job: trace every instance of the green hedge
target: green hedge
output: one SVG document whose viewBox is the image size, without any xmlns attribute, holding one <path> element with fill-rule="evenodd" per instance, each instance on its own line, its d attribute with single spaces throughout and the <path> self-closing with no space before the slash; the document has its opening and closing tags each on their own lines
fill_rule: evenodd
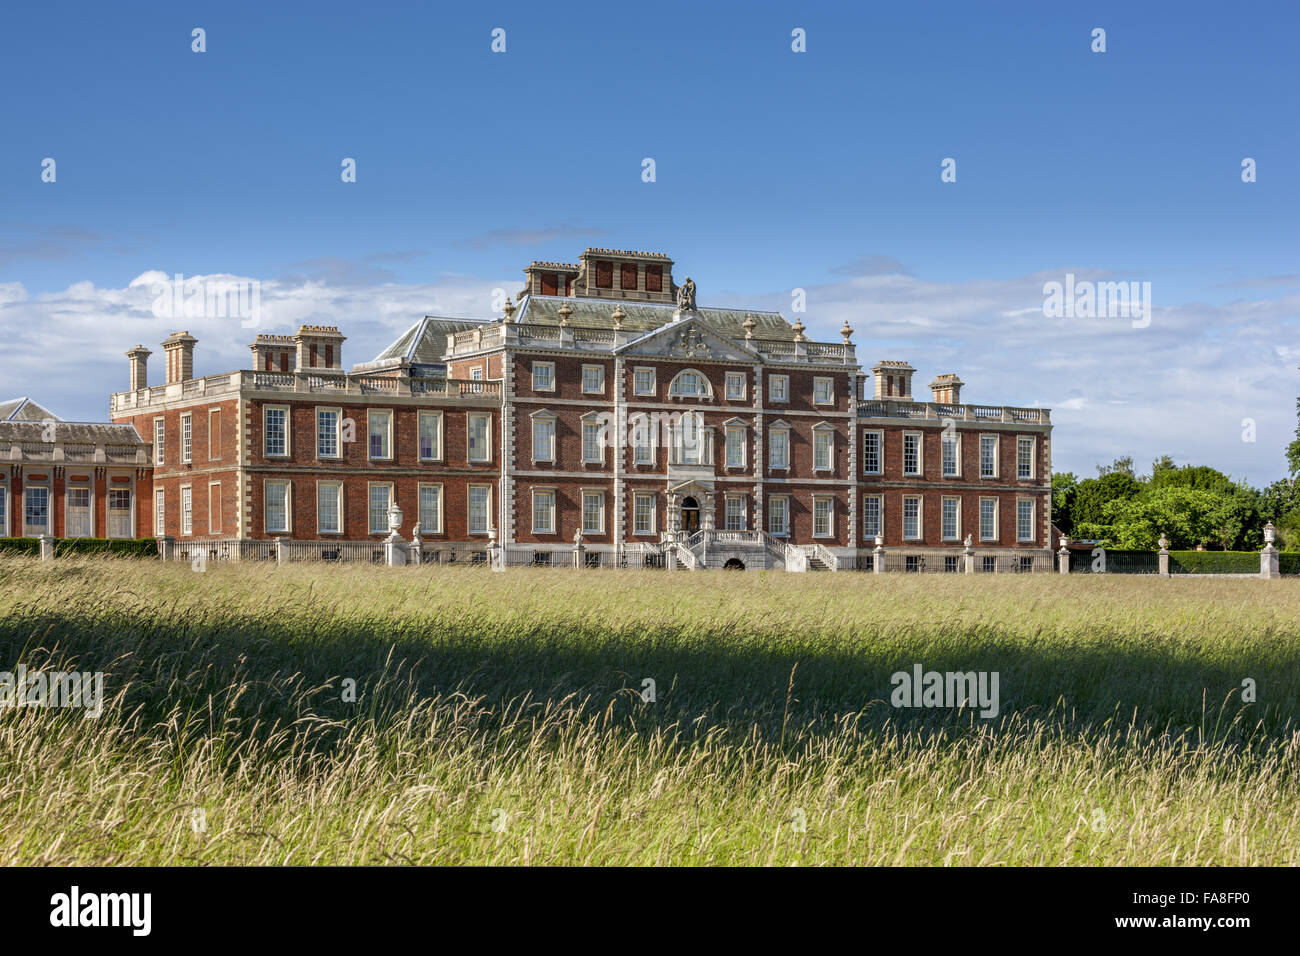
<svg viewBox="0 0 1300 956">
<path fill-rule="evenodd" d="M 1300 575 L 1300 552 L 1281 552 L 1279 556 L 1280 573 L 1286 575 Z"/>
<path fill-rule="evenodd" d="M 1258 552 L 1218 551 L 1170 551 L 1170 560 L 1169 565 L 1171 573 L 1202 574 L 1258 574 L 1260 570 L 1260 557 Z"/>
<path fill-rule="evenodd" d="M 157 541 L 152 538 L 130 539 L 113 539 L 81 538 L 77 539 L 54 539 L 55 557 L 76 554 L 106 554 L 125 557 L 158 557 Z M 39 555 L 39 539 L 30 537 L 0 538 L 0 553 Z"/>
</svg>

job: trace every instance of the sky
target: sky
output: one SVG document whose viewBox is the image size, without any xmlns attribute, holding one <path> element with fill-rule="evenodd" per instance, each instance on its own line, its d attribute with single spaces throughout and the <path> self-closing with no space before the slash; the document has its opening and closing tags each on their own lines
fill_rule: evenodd
<svg viewBox="0 0 1300 956">
<path fill-rule="evenodd" d="M 161 339 L 182 326 L 198 337 L 194 371 L 201 376 L 247 366 L 254 333 L 290 334 L 303 322 L 340 326 L 346 364 L 369 360 L 424 313 L 490 318 L 532 259 L 572 261 L 589 245 L 666 252 L 697 284 L 700 305 L 778 310 L 803 320 L 812 338 L 834 342 L 847 319 L 864 368 L 883 358 L 909 360 L 922 387 L 939 373 L 959 373 L 967 402 L 1052 408 L 1054 469 L 1088 475 L 1120 455 L 1133 455 L 1140 472 L 1165 453 L 1263 485 L 1285 475 L 1284 447 L 1295 434 L 1300 358 L 1300 59 L 1295 53 L 1300 4 L 1161 3 L 677 3 L 222 3 L 11 3 L 0 16 L 0 396 L 30 395 L 69 420 L 105 420 L 109 393 L 127 388 L 126 349 L 140 342 L 154 350 L 150 383 L 162 381 Z M 158 315 L 155 283 L 172 275 L 256 280 L 262 306 L 254 329 L 236 318 Z M 1045 315 L 1046 283 L 1150 282 L 1150 320 Z M 343 182 L 343 160 L 355 160 L 356 182 Z M 1244 159 L 1254 160 L 1254 182 L 1243 182 Z"/>
</svg>

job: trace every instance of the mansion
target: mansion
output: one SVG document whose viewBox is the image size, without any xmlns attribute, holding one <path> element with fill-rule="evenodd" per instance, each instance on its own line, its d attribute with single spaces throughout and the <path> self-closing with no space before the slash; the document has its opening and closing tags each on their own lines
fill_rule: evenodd
<svg viewBox="0 0 1300 956">
<path fill-rule="evenodd" d="M 372 361 L 344 368 L 344 336 L 336 327 L 302 326 L 294 336 L 259 334 L 251 345 L 251 368 L 195 377 L 195 338 L 182 330 L 164 340 L 165 381 L 148 385 L 146 347 L 131 348 L 129 388 L 110 397 L 114 427 L 133 426 L 151 471 L 131 484 L 142 500 L 130 506 L 135 534 L 173 538 L 178 548 L 284 539 L 330 557 L 349 547 L 379 547 L 394 532 L 428 562 L 499 549 L 509 563 L 623 566 L 789 568 L 866 568 L 884 559 L 893 570 L 1019 570 L 1050 570 L 1050 423 L 1047 409 L 963 404 L 959 377 L 941 373 L 930 384 L 929 401 L 913 397 L 913 367 L 904 361 L 880 361 L 864 373 L 847 322 L 834 343 L 809 341 L 802 323 L 775 312 L 697 305 L 693 280 L 674 281 L 672 260 L 662 254 L 591 248 L 576 263 L 534 262 L 525 269 L 525 287 L 494 321 L 424 316 Z M 117 475 L 94 478 L 111 497 Z"/>
</svg>

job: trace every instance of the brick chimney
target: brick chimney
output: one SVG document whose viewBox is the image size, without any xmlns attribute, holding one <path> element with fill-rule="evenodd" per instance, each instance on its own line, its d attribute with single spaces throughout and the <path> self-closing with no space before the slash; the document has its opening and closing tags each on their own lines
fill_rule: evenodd
<svg viewBox="0 0 1300 956">
<path fill-rule="evenodd" d="M 135 391 L 147 388 L 147 360 L 152 352 L 139 344 L 125 354 L 130 361 L 130 390 Z"/>
<path fill-rule="evenodd" d="M 166 358 L 166 383 L 184 382 L 193 378 L 193 352 L 197 340 L 186 331 L 172 333 L 162 344 Z"/>
<path fill-rule="evenodd" d="M 295 349 L 293 337 L 285 335 L 263 334 L 257 335 L 250 348 L 253 354 L 253 367 L 254 371 L 291 373 L 295 368 Z"/>
<path fill-rule="evenodd" d="M 297 369 L 302 370 L 310 369 L 321 370 L 342 370 L 341 349 L 344 337 L 335 326 L 302 325 L 293 339 L 296 349 Z"/>
<path fill-rule="evenodd" d="M 960 389 L 964 384 L 955 374 L 947 373 L 936 377 L 929 385 L 932 392 L 934 402 L 942 404 L 955 405 L 960 404 Z"/>
<path fill-rule="evenodd" d="M 903 401 L 912 401 L 911 380 L 915 369 L 904 361 L 881 360 L 872 369 L 874 379 L 876 399 L 894 398 Z"/>
</svg>

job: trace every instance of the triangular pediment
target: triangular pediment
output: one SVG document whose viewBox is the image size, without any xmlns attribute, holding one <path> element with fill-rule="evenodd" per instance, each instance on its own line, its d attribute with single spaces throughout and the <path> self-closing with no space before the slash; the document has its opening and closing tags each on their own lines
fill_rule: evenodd
<svg viewBox="0 0 1300 956">
<path fill-rule="evenodd" d="M 752 363 L 761 361 L 759 354 L 736 340 L 724 335 L 698 316 L 692 316 L 667 324 L 616 349 L 618 354 L 679 359 L 686 361 L 728 361 Z"/>
</svg>

